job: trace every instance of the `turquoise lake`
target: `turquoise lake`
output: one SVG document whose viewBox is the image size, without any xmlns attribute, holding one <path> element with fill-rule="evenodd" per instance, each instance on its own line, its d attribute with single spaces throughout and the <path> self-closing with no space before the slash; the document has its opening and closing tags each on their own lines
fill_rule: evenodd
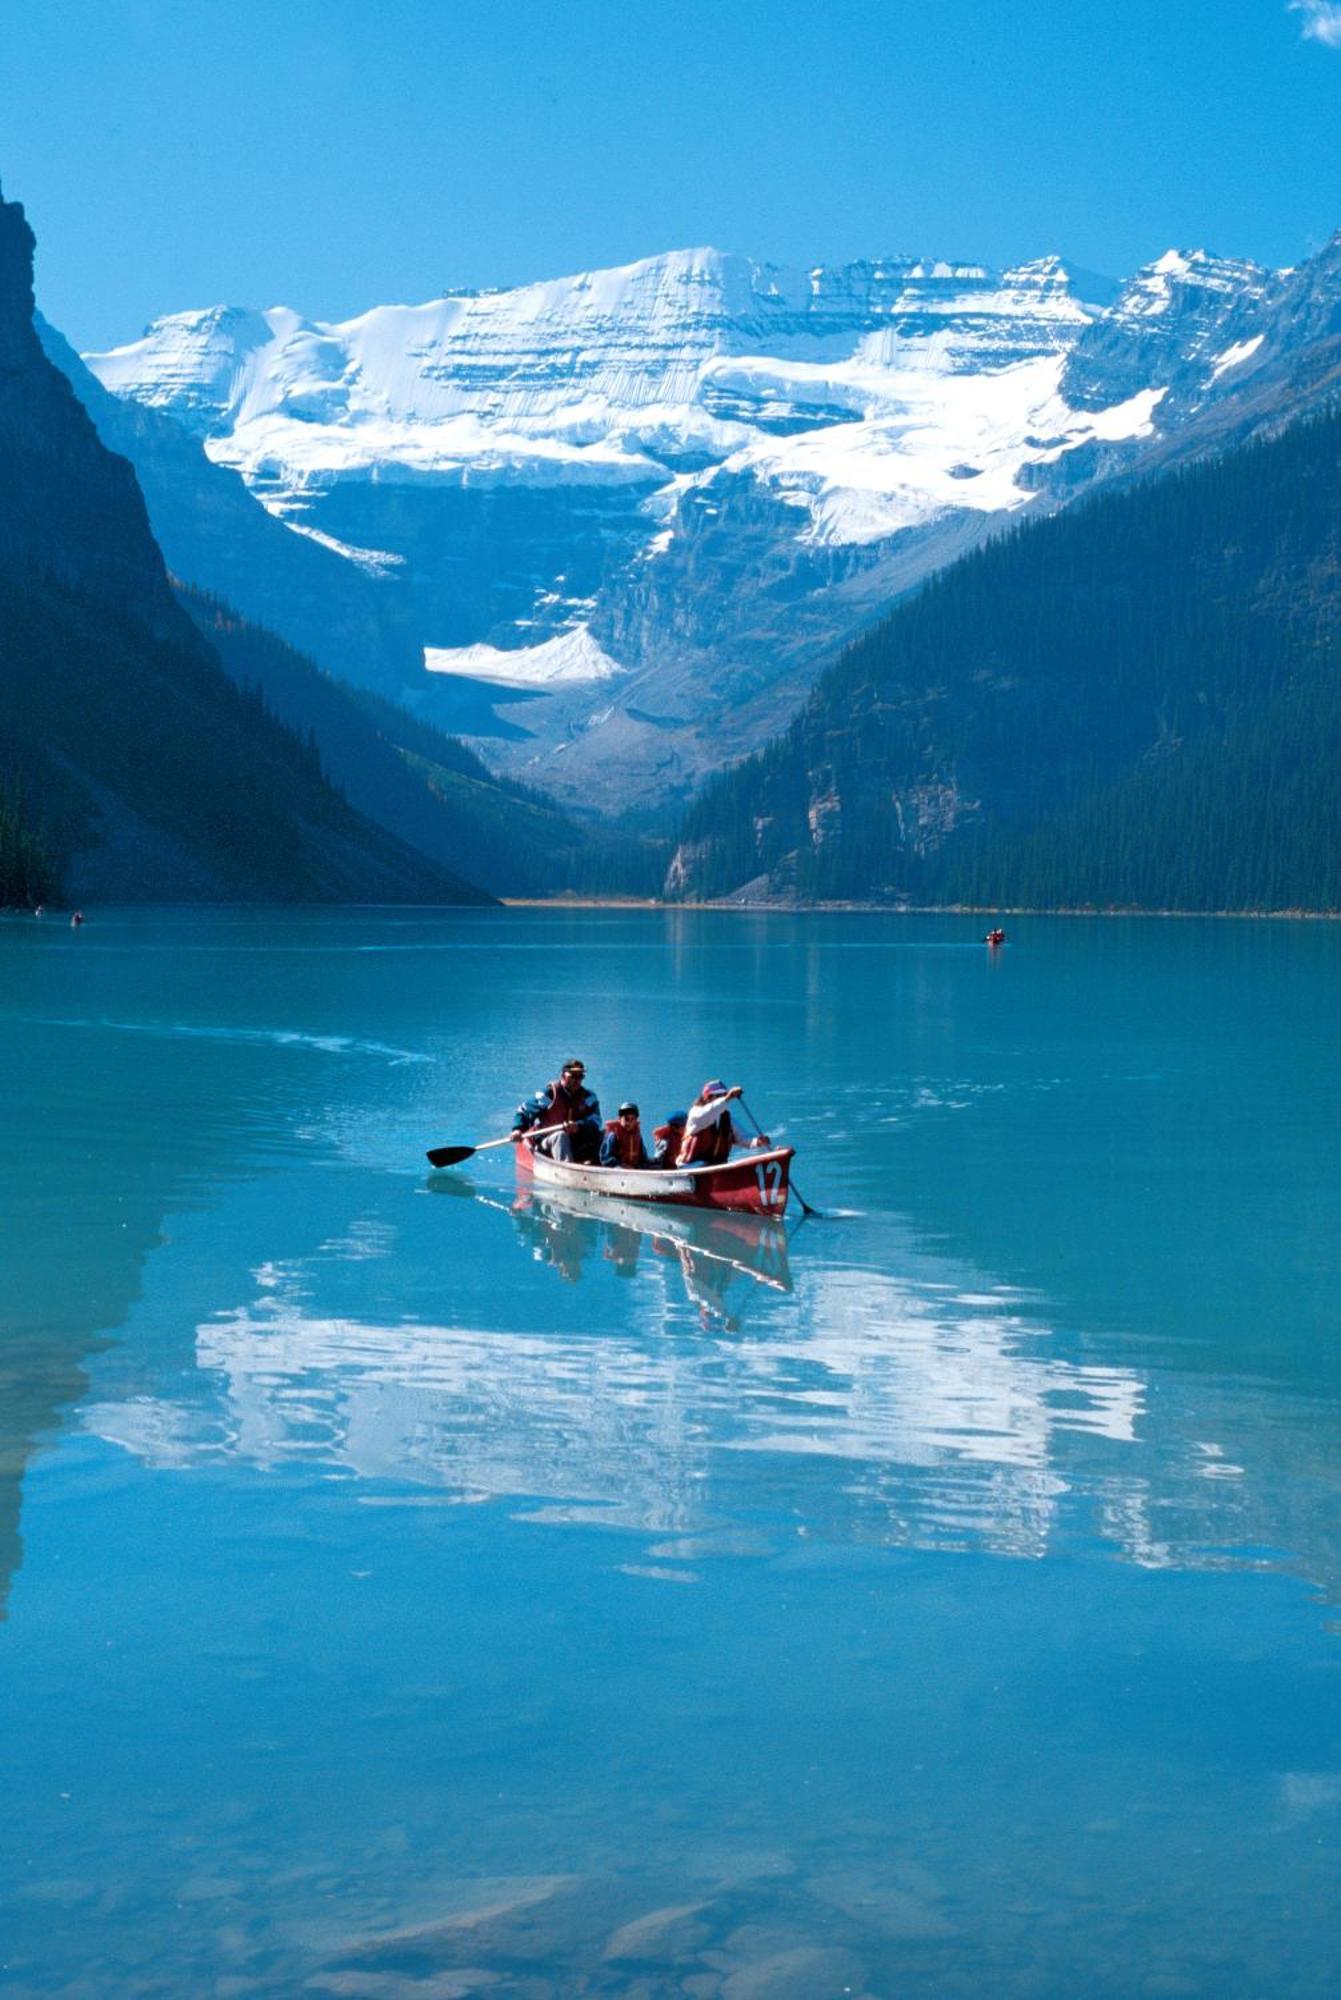
<svg viewBox="0 0 1341 2000">
<path fill-rule="evenodd" d="M 1336 1992 L 1341 1898 L 1341 925 L 1018 919 L 994 956 L 971 918 L 663 912 L 134 912 L 0 923 L 4 1087 L 0 1379 L 0 1990 L 54 1996 L 641 1996 L 1037 2000 L 1319 2000 Z M 796 1148 L 799 1187 L 826 1216 L 778 1229 L 517 1199 L 506 1151 L 434 1177 L 424 1147 L 490 1136 L 574 1052 L 609 1111 L 627 1093 L 658 1117 L 721 1074 Z"/>
</svg>

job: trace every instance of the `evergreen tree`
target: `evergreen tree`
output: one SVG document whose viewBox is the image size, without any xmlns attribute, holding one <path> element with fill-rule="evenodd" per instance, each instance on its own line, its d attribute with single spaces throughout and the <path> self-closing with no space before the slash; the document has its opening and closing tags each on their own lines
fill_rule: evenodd
<svg viewBox="0 0 1341 2000">
<path fill-rule="evenodd" d="M 841 657 L 783 738 L 708 787 L 683 821 L 677 881 L 683 894 L 724 895 L 762 877 L 773 893 L 940 904 L 1211 909 L 1341 908 L 1341 415 L 1331 412 L 1273 438 L 1014 530 L 940 574 Z"/>
<path fill-rule="evenodd" d="M 0 908 L 32 908 L 59 895 L 59 875 L 53 860 L 28 815 L 22 779 L 0 788 Z"/>
</svg>

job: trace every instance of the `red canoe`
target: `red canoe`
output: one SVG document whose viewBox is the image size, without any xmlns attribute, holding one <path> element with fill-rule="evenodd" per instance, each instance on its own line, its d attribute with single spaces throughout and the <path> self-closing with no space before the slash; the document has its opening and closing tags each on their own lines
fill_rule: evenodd
<svg viewBox="0 0 1341 2000">
<path fill-rule="evenodd" d="M 515 1146 L 518 1180 L 524 1184 L 576 1191 L 634 1201 L 775 1216 L 783 1214 L 789 1196 L 789 1168 L 795 1149 L 784 1147 L 743 1153 L 725 1164 L 665 1169 L 610 1169 L 554 1160 L 524 1140 Z"/>
</svg>

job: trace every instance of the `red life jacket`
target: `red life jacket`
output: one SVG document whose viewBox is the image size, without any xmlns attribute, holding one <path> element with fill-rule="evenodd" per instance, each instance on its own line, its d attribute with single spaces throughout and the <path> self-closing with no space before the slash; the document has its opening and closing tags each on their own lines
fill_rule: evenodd
<svg viewBox="0 0 1341 2000">
<path fill-rule="evenodd" d="M 582 1116 L 578 1097 L 569 1093 L 557 1078 L 549 1086 L 552 1100 L 550 1108 L 541 1115 L 538 1122 L 546 1127 L 563 1123 L 578 1122 Z"/>
<path fill-rule="evenodd" d="M 730 1156 L 733 1128 L 729 1105 L 724 1105 L 721 1115 L 715 1123 L 700 1130 L 693 1138 L 682 1143 L 677 1163 L 679 1166 L 726 1163 Z"/>
<path fill-rule="evenodd" d="M 644 1146 L 640 1126 L 636 1124 L 630 1128 L 625 1128 L 619 1120 L 607 1121 L 604 1129 L 607 1136 L 613 1136 L 616 1141 L 616 1151 L 620 1164 L 627 1168 L 640 1168 L 644 1159 Z"/>
</svg>

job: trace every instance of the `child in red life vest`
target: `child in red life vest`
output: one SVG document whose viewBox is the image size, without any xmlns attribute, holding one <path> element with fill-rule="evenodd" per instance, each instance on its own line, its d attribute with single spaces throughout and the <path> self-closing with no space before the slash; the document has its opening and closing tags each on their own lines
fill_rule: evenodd
<svg viewBox="0 0 1341 2000">
<path fill-rule="evenodd" d="M 647 1153 L 641 1132 L 639 1106 L 627 1101 L 619 1107 L 617 1119 L 606 1123 L 600 1149 L 599 1162 L 602 1167 L 632 1169 L 645 1169 L 653 1164 Z"/>
<path fill-rule="evenodd" d="M 654 1129 L 654 1164 L 661 1168 L 673 1168 L 676 1164 L 684 1133 L 687 1115 L 686 1111 L 678 1110 L 669 1115 L 665 1121 Z"/>
</svg>

